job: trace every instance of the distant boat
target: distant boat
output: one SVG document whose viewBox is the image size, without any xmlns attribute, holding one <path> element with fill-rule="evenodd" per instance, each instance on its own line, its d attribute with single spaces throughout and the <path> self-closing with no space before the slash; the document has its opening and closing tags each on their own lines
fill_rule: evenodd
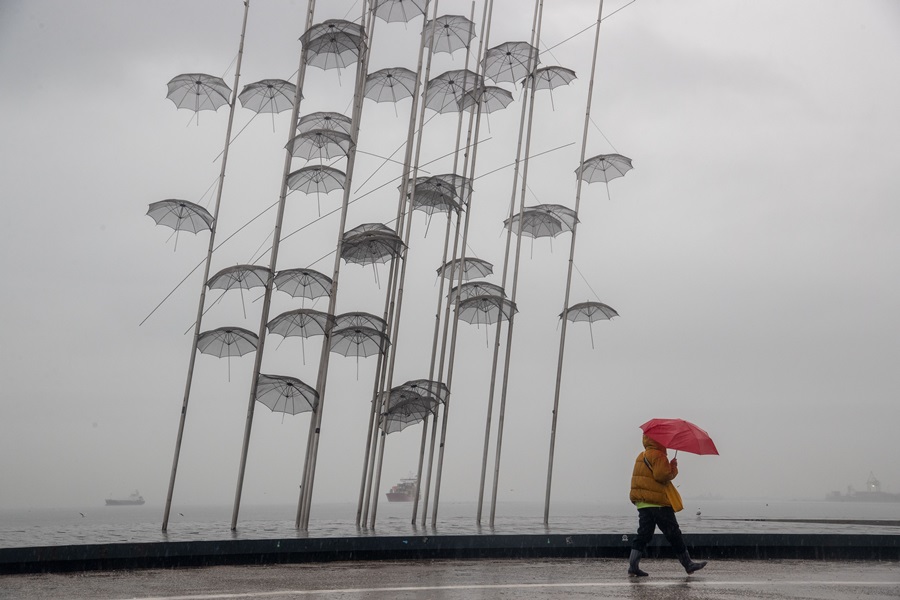
<svg viewBox="0 0 900 600">
<path fill-rule="evenodd" d="M 855 491 L 852 486 L 848 486 L 846 494 L 837 491 L 833 491 L 826 496 L 826 499 L 832 501 L 849 501 L 880 502 L 900 502 L 900 494 L 881 491 L 881 483 L 871 472 L 866 484 L 866 490 L 862 491 Z"/>
<path fill-rule="evenodd" d="M 107 498 L 105 502 L 107 506 L 141 505 L 145 503 L 144 498 L 139 493 L 137 489 L 127 498 Z"/>
<path fill-rule="evenodd" d="M 401 480 L 398 484 L 394 485 L 386 495 L 389 502 L 414 502 L 417 489 L 417 477 L 410 477 Z"/>
</svg>

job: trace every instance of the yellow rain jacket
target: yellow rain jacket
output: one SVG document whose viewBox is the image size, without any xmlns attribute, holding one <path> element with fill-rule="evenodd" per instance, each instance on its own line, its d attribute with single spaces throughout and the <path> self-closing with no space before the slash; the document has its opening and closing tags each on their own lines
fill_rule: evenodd
<svg viewBox="0 0 900 600">
<path fill-rule="evenodd" d="M 643 436 L 643 443 L 645 451 L 639 454 L 636 459 L 631 480 L 630 501 L 635 504 L 639 503 L 662 506 L 671 506 L 666 493 L 666 484 L 677 476 L 678 472 L 677 467 L 670 464 L 666 452 L 666 448 L 646 436 Z M 651 470 L 644 461 L 645 457 L 653 469 Z"/>
</svg>

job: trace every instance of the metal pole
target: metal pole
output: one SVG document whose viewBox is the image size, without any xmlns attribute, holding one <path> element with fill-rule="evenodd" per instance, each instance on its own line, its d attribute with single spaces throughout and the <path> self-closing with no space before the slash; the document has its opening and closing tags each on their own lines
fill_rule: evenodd
<svg viewBox="0 0 900 600">
<path fill-rule="evenodd" d="M 172 467 L 161 529 L 167 531 L 176 475 L 193 377 L 208 279 L 214 246 L 228 154 L 240 80 L 240 73 L 249 8 L 249 0 L 245 0 L 242 25 L 227 127 L 224 150 L 223 150 L 213 215 L 213 222 L 210 228 L 209 242 L 202 279 L 189 363 Z"/>
<path fill-rule="evenodd" d="M 347 175 L 342 202 L 340 222 L 338 231 L 331 291 L 327 314 L 334 316 L 336 307 L 343 240 L 350 194 L 362 113 L 363 98 L 371 41 L 360 40 L 352 119 L 351 144 L 348 154 Z M 302 503 L 300 528 L 304 530 L 308 528 L 322 418 L 330 354 L 331 328 L 326 331 L 323 341 L 316 388 L 319 394 L 318 407 L 315 416 L 316 425 L 313 432 L 312 454 L 309 459 L 307 472 L 303 482 L 301 491 Z M 375 19 L 371 1 L 362 2 L 362 12 L 361 23 L 369 35 L 374 34 L 373 25 L 367 18 Z"/>
<path fill-rule="evenodd" d="M 408 196 L 407 206 L 409 207 L 403 240 L 405 245 L 401 250 L 401 261 L 399 278 L 397 284 L 397 300 L 394 314 L 391 319 L 392 333 L 391 338 L 392 344 L 389 354 L 389 365 L 386 380 L 382 380 L 382 388 L 385 392 L 384 399 L 386 410 L 390 408 L 390 398 L 389 393 L 392 386 L 394 369 L 399 339 L 399 330 L 407 261 L 412 220 L 412 208 L 415 196 L 415 186 L 409 187 L 410 181 L 414 182 L 417 176 L 422 140 L 424 136 L 424 126 L 425 104 L 424 98 L 419 108 L 418 131 L 415 154 L 412 164 L 412 175 L 409 175 L 410 164 L 404 164 L 404 179 L 401 189 L 400 203 Z M 386 441 L 386 434 L 382 433 L 379 437 L 380 441 L 378 464 L 374 482 L 374 487 L 372 499 L 372 511 L 370 519 L 370 526 L 374 527 L 376 517 L 384 448 Z M 433 54 L 432 48 L 428 48 L 424 80 L 427 84 L 430 73 Z M 436 22 L 439 0 L 435 0 L 434 4 L 432 22 L 432 41 L 436 30 Z"/>
<path fill-rule="evenodd" d="M 499 414 L 491 504 L 489 525 L 493 528 L 495 520 L 503 432 L 508 386 L 511 355 L 515 316 L 515 312 L 511 311 L 508 326 Z M 529 74 L 526 78 L 526 92 L 530 83 L 529 119 L 527 129 L 519 213 L 524 210 L 525 197 L 527 189 L 527 179 L 534 107 L 534 97 L 536 89 L 533 79 L 537 58 L 536 54 L 529 61 Z M 521 238 L 524 219 L 519 218 L 518 226 L 512 288 L 510 301 L 514 304 L 516 299 L 518 278 L 518 272 L 521 250 Z M 543 0 L 539 0 L 539 10 L 537 20 L 537 27 L 533 45 L 536 53 L 540 43 L 542 20 Z"/>
<path fill-rule="evenodd" d="M 579 211 L 583 179 L 579 174 L 576 184 L 575 210 L 576 218 L 572 227 L 566 286 L 565 290 L 562 315 L 562 320 L 552 416 L 546 488 L 543 521 L 546 526 L 549 522 L 549 511 L 555 446 L 562 372 L 568 320 L 565 315 L 569 305 L 570 293 L 573 270 L 577 225 L 578 221 L 577 216 Z M 599 43 L 599 38 L 603 7 L 603 0 L 600 0 L 596 25 L 591 72 L 587 98 L 579 163 L 579 168 L 583 165 L 585 158 L 595 75 Z"/>
</svg>

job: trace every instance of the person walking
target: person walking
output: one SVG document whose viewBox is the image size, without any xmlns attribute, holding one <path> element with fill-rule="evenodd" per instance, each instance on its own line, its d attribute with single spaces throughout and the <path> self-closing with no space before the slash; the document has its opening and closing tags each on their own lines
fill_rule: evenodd
<svg viewBox="0 0 900 600">
<path fill-rule="evenodd" d="M 663 445 L 644 435 L 642 441 L 645 450 L 638 455 L 635 461 L 631 482 L 630 501 L 637 507 L 639 518 L 637 535 L 633 541 L 628 564 L 628 575 L 634 577 L 647 577 L 648 573 L 640 569 L 639 562 L 657 526 L 675 551 L 678 559 L 689 575 L 706 566 L 707 562 L 703 561 L 697 562 L 692 561 L 684 542 L 667 489 L 678 474 L 677 458 L 668 459 L 667 450 Z"/>
</svg>

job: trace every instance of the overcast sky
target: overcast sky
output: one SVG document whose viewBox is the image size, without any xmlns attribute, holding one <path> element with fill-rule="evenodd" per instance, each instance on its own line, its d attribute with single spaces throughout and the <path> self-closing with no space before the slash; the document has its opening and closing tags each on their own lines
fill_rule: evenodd
<svg viewBox="0 0 900 600">
<path fill-rule="evenodd" d="M 598 299 L 619 311 L 619 319 L 595 323 L 570 326 L 558 426 L 554 495 L 559 501 L 627 500 L 630 469 L 641 447 L 639 425 L 652 417 L 684 417 L 709 430 L 719 447 L 719 458 L 680 454 L 682 495 L 816 499 L 851 484 L 860 489 L 872 470 L 889 491 L 900 491 L 895 439 L 900 415 L 900 205 L 900 6 L 895 1 L 636 1 L 603 22 L 587 155 L 616 152 L 634 159 L 634 170 L 609 184 L 583 188 L 571 303 Z M 0 245 L 4 262 L 0 372 L 0 507 L 93 505 L 138 488 L 150 504 L 164 504 L 183 393 L 202 271 L 196 272 L 141 326 L 142 319 L 205 257 L 208 233 L 172 235 L 145 215 L 150 202 L 177 197 L 209 206 L 227 123 L 227 107 L 195 116 L 166 99 L 166 83 L 177 74 L 203 71 L 233 83 L 243 6 L 239 0 L 82 1 L 6 0 L 0 4 L 0 181 L 3 193 Z M 499 499 L 542 502 L 569 235 L 523 243 Z M 592 30 L 560 44 L 596 20 L 597 4 L 587 0 L 546 2 L 541 62 L 573 68 L 579 79 L 536 99 L 532 152 L 564 147 L 530 162 L 526 203 L 575 204 L 575 180 L 593 42 Z M 230 505 L 234 493 L 253 359 L 198 356 L 174 503 Z M 331 358 L 315 493 L 316 502 L 356 500 L 375 359 Z M 238 108 L 226 179 L 217 240 L 222 241 L 278 199 L 289 112 L 272 117 Z M 461 324 L 441 499 L 470 502 L 477 495 L 491 354 L 484 328 Z M 427 376 L 444 219 L 415 213 L 395 382 Z M 283 417 L 259 406 L 254 423 L 244 493 L 246 503 L 295 503 L 309 414 Z M 295 79 L 306 5 L 302 0 L 255 0 L 251 5 L 240 86 L 266 78 Z M 494 283 L 500 283 L 505 239 L 502 224 L 515 183 L 508 167 L 476 181 L 470 251 L 495 264 Z M 348 226 L 394 219 L 399 166 L 380 167 L 382 160 L 366 155 L 358 160 Z M 338 219 L 333 215 L 283 242 L 278 268 L 312 266 L 331 274 Z M 385 156 L 406 138 L 409 99 L 394 105 L 365 102 L 359 149 Z M 476 172 L 485 174 L 514 160 L 520 103 L 485 121 Z M 350 112 L 354 68 L 340 71 L 309 69 L 302 111 Z M 338 311 L 382 312 L 386 272 L 342 264 Z M 301 343 L 269 337 L 262 372 L 292 375 L 314 385 L 321 337 Z M 407 25 L 377 23 L 370 70 L 396 65 L 415 69 L 420 18 Z M 276 216 L 270 210 L 215 252 L 212 271 L 256 258 L 266 247 Z M 230 292 L 205 315 L 203 329 L 232 324 L 257 331 L 261 304 L 253 292 Z M 420 427 L 389 435 L 382 488 L 415 470 Z M 531 3 L 497 0 L 490 44 L 529 39 Z M 441 114 L 426 125 L 422 164 L 452 151 L 457 119 Z M 288 197 L 284 232 L 294 232 L 318 216 L 316 198 L 295 193 Z M 350 0 L 320 2 L 316 20 L 358 16 Z M 436 55 L 431 75 L 465 66 L 464 52 Z M 469 15 L 469 2 L 441 0 L 440 13 Z M 300 304 L 278 293 L 270 317 Z M 338 193 L 320 198 L 323 213 L 340 205 Z M 452 158 L 425 166 L 432 173 L 449 172 Z M 627 3 L 607 0 L 605 14 Z"/>
</svg>

